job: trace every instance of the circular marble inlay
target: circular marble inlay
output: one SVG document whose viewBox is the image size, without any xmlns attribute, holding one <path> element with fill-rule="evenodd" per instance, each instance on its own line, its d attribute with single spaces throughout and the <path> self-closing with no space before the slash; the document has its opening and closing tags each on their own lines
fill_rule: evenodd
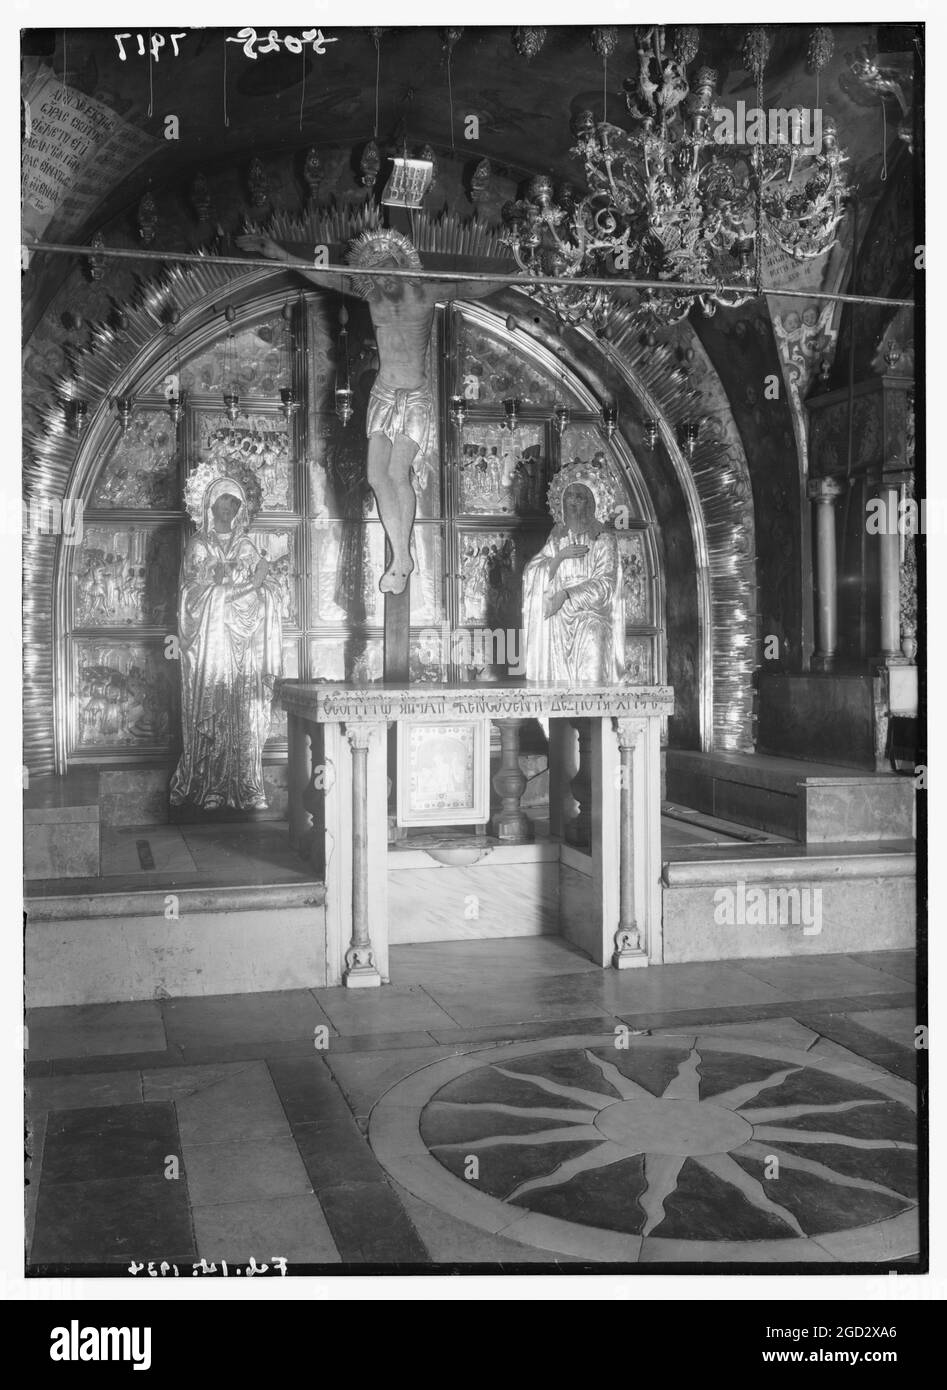
<svg viewBox="0 0 947 1390">
<path fill-rule="evenodd" d="M 626 1148 L 630 1154 L 645 1153 L 682 1156 L 726 1153 L 752 1138 L 752 1126 L 739 1115 L 712 1104 L 696 1101 L 641 1098 L 609 1105 L 595 1116 L 594 1125 L 608 1139 Z"/>
<path fill-rule="evenodd" d="M 914 1089 L 908 1082 L 872 1067 L 804 1052 L 765 1037 L 667 1034 L 632 1038 L 626 1047 L 615 1033 L 480 1045 L 417 1070 L 389 1089 L 372 1111 L 369 1140 L 389 1175 L 423 1202 L 482 1231 L 528 1246 L 596 1262 L 827 1263 L 842 1261 L 866 1264 L 911 1258 L 918 1252 L 917 1141 Z"/>
</svg>

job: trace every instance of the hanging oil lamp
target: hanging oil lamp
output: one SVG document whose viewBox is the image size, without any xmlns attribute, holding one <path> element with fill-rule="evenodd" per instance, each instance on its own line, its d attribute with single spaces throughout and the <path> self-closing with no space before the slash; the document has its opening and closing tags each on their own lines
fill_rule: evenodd
<svg viewBox="0 0 947 1390">
<path fill-rule="evenodd" d="M 181 390 L 181 378 L 178 374 L 168 396 L 168 413 L 171 417 L 171 423 L 176 431 L 181 421 L 181 417 L 184 412 L 185 405 L 188 401 L 188 392 Z"/>
<path fill-rule="evenodd" d="M 519 419 L 521 406 L 521 402 L 520 398 L 507 398 L 502 401 L 505 417 L 506 426 L 512 433 L 516 430 Z"/>
<path fill-rule="evenodd" d="M 659 430 L 659 425 L 658 420 L 653 417 L 647 417 L 643 422 L 643 429 L 646 446 L 650 452 L 654 450 L 658 438 Z"/>
<path fill-rule="evenodd" d="M 124 437 L 128 431 L 134 407 L 134 398 L 130 396 L 123 396 L 114 399 L 121 436 Z"/>
<path fill-rule="evenodd" d="M 76 434 L 81 435 L 88 422 L 88 402 L 80 397 L 71 401 L 69 405 L 69 420 Z"/>
<path fill-rule="evenodd" d="M 338 346 L 338 366 L 335 391 L 335 407 L 336 413 L 343 426 L 347 426 L 354 414 L 353 399 L 354 394 L 350 384 L 348 350 L 348 335 L 347 330 L 348 312 L 344 304 L 339 311 L 340 328 Z"/>
<path fill-rule="evenodd" d="M 618 409 L 616 405 L 612 404 L 607 404 L 603 406 L 601 414 L 602 422 L 602 427 L 607 441 L 611 441 L 616 433 L 618 420 Z"/>
<path fill-rule="evenodd" d="M 283 416 L 288 421 L 299 407 L 295 390 L 292 384 L 293 370 L 293 355 L 292 328 L 293 306 L 289 299 L 283 307 L 282 314 L 283 323 L 281 336 L 280 367 L 280 378 L 290 384 L 282 387 L 279 391 Z"/>
<path fill-rule="evenodd" d="M 336 414 L 344 427 L 349 423 L 354 413 L 352 388 L 337 385 L 335 393 Z"/>
<path fill-rule="evenodd" d="M 571 421 L 571 410 L 562 398 L 564 394 L 564 379 L 558 373 L 555 379 L 555 388 L 553 418 L 553 423 L 558 435 L 561 439 Z"/>
<path fill-rule="evenodd" d="M 167 380 L 168 384 L 165 394 L 172 427 L 176 431 L 181 419 L 187 394 L 180 386 L 181 374 L 180 348 L 175 337 L 181 315 L 177 307 L 172 305 L 168 315 L 168 331 L 170 336 L 175 339 L 175 345 L 171 372 Z"/>
<path fill-rule="evenodd" d="M 449 413 L 452 424 L 458 429 L 462 428 L 468 417 L 469 409 L 465 396 L 454 394 L 449 397 Z"/>
<path fill-rule="evenodd" d="M 679 441 L 685 449 L 689 458 L 692 458 L 696 447 L 699 441 L 700 421 L 688 419 L 682 422 L 679 434 Z"/>
<path fill-rule="evenodd" d="M 226 342 L 224 356 L 224 375 L 223 402 L 226 415 L 231 424 L 235 424 L 239 414 L 240 402 L 237 369 L 237 356 L 233 325 L 236 319 L 236 311 L 232 305 L 228 305 L 225 311 L 225 318 L 231 326 Z"/>
<path fill-rule="evenodd" d="M 100 230 L 93 235 L 90 245 L 96 253 L 87 258 L 89 276 L 94 283 L 102 280 L 105 273 L 106 259 L 104 255 L 99 254 L 105 245 L 104 238 Z"/>
<path fill-rule="evenodd" d="M 365 146 L 360 159 L 360 174 L 362 185 L 366 188 L 370 189 L 374 187 L 381 165 L 381 156 L 377 142 L 373 138 Z"/>
</svg>

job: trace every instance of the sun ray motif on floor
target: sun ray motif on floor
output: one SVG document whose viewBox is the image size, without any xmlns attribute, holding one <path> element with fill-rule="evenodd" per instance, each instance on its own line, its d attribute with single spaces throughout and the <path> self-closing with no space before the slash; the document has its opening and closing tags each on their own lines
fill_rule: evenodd
<svg viewBox="0 0 947 1390">
<path fill-rule="evenodd" d="M 874 1193 L 906 1203 L 905 1195 L 877 1182 L 844 1174 L 827 1164 L 792 1153 L 783 1144 L 852 1148 L 916 1150 L 916 1145 L 901 1140 L 860 1138 L 829 1129 L 793 1129 L 787 1123 L 806 1116 L 830 1116 L 886 1103 L 881 1099 L 864 1098 L 831 1103 L 755 1104 L 761 1096 L 804 1068 L 798 1065 L 776 1066 L 769 1075 L 742 1083 L 703 1101 L 700 1096 L 700 1050 L 694 1045 L 658 1097 L 587 1047 L 583 1056 L 600 1072 L 605 1087 L 599 1091 L 493 1062 L 491 1071 L 571 1104 L 534 1106 L 488 1101 L 472 1102 L 432 1099 L 433 1106 L 550 1122 L 548 1128 L 430 1145 L 434 1150 L 471 1152 L 502 1146 L 540 1146 L 573 1142 L 593 1142 L 595 1146 L 560 1163 L 552 1173 L 522 1181 L 504 1199 L 512 1203 L 532 1192 L 562 1186 L 581 1174 L 595 1172 L 638 1155 L 643 1158 L 645 1184 L 637 1199 L 645 1217 L 641 1235 L 653 1234 L 665 1218 L 667 1201 L 674 1195 L 687 1159 L 734 1190 L 755 1208 L 783 1224 L 787 1236 L 806 1237 L 794 1214 L 770 1195 L 765 1184 L 745 1170 L 732 1153 L 766 1162 L 775 1157 L 780 1165 L 839 1186 Z"/>
</svg>

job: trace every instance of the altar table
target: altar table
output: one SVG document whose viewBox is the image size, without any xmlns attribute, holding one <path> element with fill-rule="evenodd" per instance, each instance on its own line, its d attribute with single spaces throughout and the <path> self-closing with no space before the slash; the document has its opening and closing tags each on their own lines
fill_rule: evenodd
<svg viewBox="0 0 947 1390">
<path fill-rule="evenodd" d="M 413 686 L 339 685 L 284 681 L 280 701 L 288 716 L 290 840 L 325 877 L 325 888 L 327 985 L 376 986 L 389 979 L 388 875 L 394 855 L 389 851 L 389 786 L 388 729 L 400 721 L 493 721 L 500 732 L 501 764 L 492 781 L 501 802 L 491 818 L 489 842 L 481 837 L 483 868 L 488 876 L 491 849 L 527 843 L 533 830 L 518 801 L 526 784 L 518 759 L 520 730 L 527 719 L 549 720 L 550 835 L 560 861 L 560 930 L 599 964 L 624 970 L 661 960 L 660 734 L 663 717 L 673 713 L 673 689 L 665 686 L 584 686 L 524 683 Z M 579 808 L 587 844 L 568 845 L 562 807 L 569 785 L 581 788 Z"/>
</svg>

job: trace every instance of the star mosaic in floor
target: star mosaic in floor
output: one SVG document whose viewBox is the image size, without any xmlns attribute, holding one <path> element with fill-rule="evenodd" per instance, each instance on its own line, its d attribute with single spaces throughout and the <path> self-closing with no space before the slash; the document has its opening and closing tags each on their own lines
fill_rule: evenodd
<svg viewBox="0 0 947 1390">
<path fill-rule="evenodd" d="M 470 1223 L 567 1253 L 620 1260 L 684 1260 L 702 1255 L 720 1241 L 720 1257 L 823 1261 L 857 1242 L 863 1257 L 880 1259 L 916 1248 L 916 1123 L 909 1084 L 843 1063 L 815 1060 L 790 1049 L 716 1036 L 631 1037 L 620 1026 L 616 1033 L 515 1045 L 496 1055 L 451 1059 L 414 1074 L 388 1093 L 375 1109 L 370 1133 L 376 1152 L 393 1176 L 428 1202 L 442 1198 Z"/>
<path fill-rule="evenodd" d="M 174 1262 L 187 1274 L 198 1261 L 287 1259 L 290 1275 L 353 1265 L 380 1270 L 554 1268 L 811 1268 L 917 1269 L 922 1261 L 917 1180 L 922 1157 L 914 1083 L 926 1054 L 916 1051 L 912 952 L 656 967 L 643 972 L 602 972 L 560 940 L 536 939 L 396 947 L 400 985 L 355 995 L 344 987 L 31 1010 L 29 1018 L 27 1268 L 33 1274 L 127 1273 L 131 1264 Z M 167 1181 L 167 1156 L 179 1158 L 177 1181 Z"/>
</svg>

